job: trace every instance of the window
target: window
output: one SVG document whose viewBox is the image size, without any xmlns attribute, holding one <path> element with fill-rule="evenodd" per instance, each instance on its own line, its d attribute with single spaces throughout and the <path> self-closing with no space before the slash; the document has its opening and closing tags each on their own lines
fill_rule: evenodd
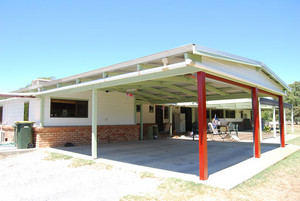
<svg viewBox="0 0 300 201">
<path fill-rule="evenodd" d="M 224 118 L 224 111 L 222 110 L 213 110 L 211 111 L 212 117 L 213 119 L 215 116 L 215 114 L 218 119 L 220 118 Z"/>
<path fill-rule="evenodd" d="M 3 112 L 3 107 L 0 107 L 0 124 L 2 124 L 2 120 Z"/>
<path fill-rule="evenodd" d="M 235 118 L 235 110 L 226 110 L 226 118 Z"/>
<path fill-rule="evenodd" d="M 141 105 L 136 105 L 136 112 L 140 112 L 141 108 Z"/>
<path fill-rule="evenodd" d="M 65 118 L 69 117 L 82 118 L 87 118 L 88 116 L 88 101 L 67 100 L 55 99 L 51 99 L 51 110 L 50 117 L 60 117 Z"/>
<path fill-rule="evenodd" d="M 154 107 L 153 106 L 149 106 L 149 113 L 154 113 Z"/>
<path fill-rule="evenodd" d="M 168 107 L 164 107 L 164 119 L 169 119 L 169 108 Z"/>
</svg>

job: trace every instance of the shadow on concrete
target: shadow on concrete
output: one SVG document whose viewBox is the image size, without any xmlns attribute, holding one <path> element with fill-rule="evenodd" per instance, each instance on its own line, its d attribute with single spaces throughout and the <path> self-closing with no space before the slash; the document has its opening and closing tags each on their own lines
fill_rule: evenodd
<svg viewBox="0 0 300 201">
<path fill-rule="evenodd" d="M 102 144 L 98 145 L 98 157 L 111 160 L 149 167 L 171 171 L 195 175 L 199 175 L 198 145 L 198 141 L 172 140 L 150 140 L 146 141 L 130 142 L 124 143 Z M 253 157 L 253 143 L 237 142 L 224 142 L 208 141 L 208 173 L 211 174 L 239 163 Z M 59 149 L 86 155 L 91 156 L 91 146 L 76 146 L 74 147 L 70 147 L 56 148 Z M 261 144 L 261 153 L 264 153 L 279 147 L 279 144 Z"/>
</svg>

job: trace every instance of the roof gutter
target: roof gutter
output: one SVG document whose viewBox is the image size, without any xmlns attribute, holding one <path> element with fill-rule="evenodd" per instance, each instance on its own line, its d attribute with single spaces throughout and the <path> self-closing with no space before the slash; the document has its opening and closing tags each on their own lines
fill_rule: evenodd
<svg viewBox="0 0 300 201">
<path fill-rule="evenodd" d="M 12 97 L 27 98 L 35 98 L 36 93 L 1 93 L 0 91 L 0 97 Z"/>
</svg>

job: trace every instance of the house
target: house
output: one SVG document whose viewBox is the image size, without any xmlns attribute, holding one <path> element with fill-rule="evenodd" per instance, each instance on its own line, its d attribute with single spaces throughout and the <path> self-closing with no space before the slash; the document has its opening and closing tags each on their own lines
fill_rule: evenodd
<svg viewBox="0 0 300 201">
<path fill-rule="evenodd" d="M 67 142 L 71 142 L 77 145 L 92 144 L 92 157 L 97 159 L 97 142 L 114 142 L 138 140 L 144 138 L 144 124 L 157 123 L 152 120 L 164 117 L 159 120 L 160 125 L 166 122 L 173 123 L 173 115 L 174 104 L 182 102 L 198 102 L 197 119 L 199 123 L 199 158 L 200 179 L 207 179 L 207 161 L 206 128 L 207 124 L 206 101 L 215 100 L 223 100 L 241 98 L 251 98 L 253 111 L 254 137 L 254 149 L 255 157 L 260 158 L 259 124 L 258 97 L 272 97 L 278 99 L 279 103 L 281 136 L 281 147 L 285 146 L 284 134 L 283 106 L 282 97 L 286 95 L 286 91 L 290 89 L 271 69 L 261 62 L 194 44 L 184 46 L 121 63 L 60 79 L 49 81 L 42 81 L 36 80 L 31 86 L 8 93 L 1 93 L 0 96 L 13 98 L 1 100 L 0 105 L 2 113 L 2 124 L 1 128 L 7 136 L 11 135 L 14 121 L 21 120 L 24 115 L 24 105 L 29 104 L 28 120 L 35 121 L 34 136 L 35 144 L 37 148 L 56 146 L 62 146 Z M 169 109 L 163 115 L 153 112 L 158 109 L 166 111 L 165 107 Z M 188 114 L 190 109 L 182 109 L 182 113 Z M 140 111 L 137 116 L 137 105 L 139 105 Z M 174 131 L 171 125 L 170 132 Z"/>
</svg>

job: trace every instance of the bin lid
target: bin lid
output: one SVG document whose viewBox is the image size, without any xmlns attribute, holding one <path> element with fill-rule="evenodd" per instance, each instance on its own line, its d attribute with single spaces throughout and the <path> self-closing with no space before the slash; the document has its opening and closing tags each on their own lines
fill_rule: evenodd
<svg viewBox="0 0 300 201">
<path fill-rule="evenodd" d="M 31 124 L 35 123 L 35 121 L 16 121 L 15 124 Z"/>
</svg>

